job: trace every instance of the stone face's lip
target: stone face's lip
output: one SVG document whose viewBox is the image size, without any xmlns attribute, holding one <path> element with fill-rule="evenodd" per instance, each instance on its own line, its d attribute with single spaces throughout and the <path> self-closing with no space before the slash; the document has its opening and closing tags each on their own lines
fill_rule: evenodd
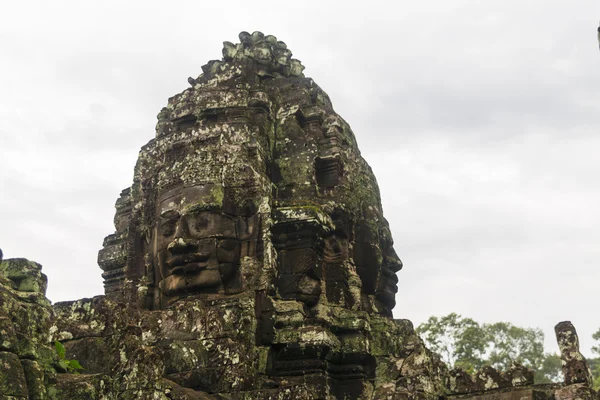
<svg viewBox="0 0 600 400">
<path fill-rule="evenodd" d="M 205 268 L 208 264 L 209 256 L 208 254 L 197 253 L 188 254 L 178 255 L 171 257 L 167 261 L 167 265 L 169 270 L 174 274 L 181 274 L 186 273 L 189 271 Z"/>
<path fill-rule="evenodd" d="M 385 265 L 382 269 L 382 273 L 385 277 L 385 284 L 383 288 L 381 294 L 389 298 L 390 302 L 391 301 L 395 300 L 395 295 L 398 291 L 398 287 L 397 285 L 398 279 L 396 273 L 390 268 Z"/>
<path fill-rule="evenodd" d="M 195 274 L 203 270 L 208 268 L 208 263 L 204 262 L 205 263 L 190 263 L 183 265 L 175 266 L 171 271 L 173 275 L 190 275 Z"/>
<path fill-rule="evenodd" d="M 387 277 L 389 282 L 395 286 L 397 284 L 398 280 L 396 273 L 398 272 L 393 270 L 393 269 L 388 266 L 384 265 L 382 268 L 382 273 Z"/>
</svg>

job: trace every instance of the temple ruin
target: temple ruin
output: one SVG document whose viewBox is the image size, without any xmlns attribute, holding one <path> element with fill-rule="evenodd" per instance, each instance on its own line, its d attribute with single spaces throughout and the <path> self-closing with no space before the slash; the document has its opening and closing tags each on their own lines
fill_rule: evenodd
<svg viewBox="0 0 600 400">
<path fill-rule="evenodd" d="M 52 304 L 45 297 L 47 280 L 39 264 L 23 259 L 0 260 L 0 377 L 0 398 L 13 399 L 422 399 L 585 399 L 595 397 L 585 359 L 580 355 L 574 328 L 566 323 L 557 328 L 567 380 L 564 384 L 533 385 L 533 373 L 520 365 L 502 373 L 489 367 L 473 375 L 449 369 L 417 336 L 410 321 L 393 319 L 398 271 L 402 269 L 382 208 L 376 179 L 360 152 L 350 125 L 335 112 L 327 94 L 313 80 L 304 76 L 304 68 L 283 42 L 268 34 L 241 32 L 238 44 L 224 42 L 223 58 L 204 65 L 200 76 L 187 79 L 191 87 L 172 97 L 158 115 L 155 137 L 141 148 L 131 187 L 124 189 L 116 203 L 115 232 L 107 236 L 98 257 L 106 290 L 104 296 Z M 78 374 L 64 362 L 76 359 L 85 369 Z M 53 346 L 57 340 L 64 345 L 67 354 L 61 357 Z"/>
</svg>

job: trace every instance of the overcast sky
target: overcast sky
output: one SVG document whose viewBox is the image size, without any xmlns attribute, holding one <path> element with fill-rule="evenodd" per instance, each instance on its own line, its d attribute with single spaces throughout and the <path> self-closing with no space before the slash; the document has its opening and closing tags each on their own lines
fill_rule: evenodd
<svg viewBox="0 0 600 400">
<path fill-rule="evenodd" d="M 411 319 L 416 326 L 431 316 L 456 312 L 483 322 L 508 321 L 520 326 L 541 327 L 546 334 L 546 351 L 557 351 L 552 327 L 561 320 L 571 320 L 578 329 L 584 352 L 590 355 L 591 334 L 600 327 L 600 211 L 600 156 L 600 54 L 596 37 L 600 8 L 598 0 L 566 0 L 276 1 L 53 1 L 4 1 L 0 6 L 0 246 L 7 257 L 26 257 L 42 264 L 49 279 L 48 297 L 54 302 L 102 294 L 101 272 L 95 261 L 104 237 L 113 232 L 114 203 L 121 189 L 131 185 L 138 149 L 153 137 L 157 114 L 169 97 L 188 87 L 187 76 L 197 77 L 206 61 L 221 58 L 222 41 L 237 42 L 238 32 L 258 30 L 284 41 L 306 68 L 305 72 L 329 94 L 338 113 L 351 124 L 363 154 L 378 177 L 384 207 L 404 268 L 400 273 L 395 317 Z"/>
</svg>

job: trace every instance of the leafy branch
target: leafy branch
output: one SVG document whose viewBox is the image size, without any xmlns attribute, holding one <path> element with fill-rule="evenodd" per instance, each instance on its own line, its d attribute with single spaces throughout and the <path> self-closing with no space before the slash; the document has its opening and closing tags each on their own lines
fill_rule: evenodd
<svg viewBox="0 0 600 400">
<path fill-rule="evenodd" d="M 67 372 L 77 374 L 84 369 L 80 364 L 78 360 L 72 359 L 73 360 L 66 359 L 66 350 L 63 344 L 58 341 L 55 341 L 55 347 L 59 360 L 59 364 L 60 368 Z"/>
</svg>

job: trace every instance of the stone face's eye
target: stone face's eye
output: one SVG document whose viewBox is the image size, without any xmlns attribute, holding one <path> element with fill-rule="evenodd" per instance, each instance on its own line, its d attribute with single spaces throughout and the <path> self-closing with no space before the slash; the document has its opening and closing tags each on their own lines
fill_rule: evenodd
<svg viewBox="0 0 600 400">
<path fill-rule="evenodd" d="M 170 236 L 174 234 L 175 232 L 175 227 L 176 221 L 174 220 L 169 220 L 164 222 L 163 222 L 160 227 L 160 233 L 164 236 Z"/>
<path fill-rule="evenodd" d="M 239 262 L 240 252 L 240 243 L 235 240 L 223 240 L 218 242 L 217 249 L 217 257 L 220 262 L 225 262 L 230 263 Z"/>
<path fill-rule="evenodd" d="M 159 229 L 159 233 L 163 236 L 167 237 L 172 235 L 175 233 L 177 221 L 179 220 L 180 216 L 179 212 L 175 210 L 168 210 L 160 213 L 159 224 L 160 222 Z"/>
<path fill-rule="evenodd" d="M 195 219 L 194 226 L 196 230 L 202 230 L 207 228 L 209 224 L 209 215 L 208 215 L 204 213 L 203 214 L 199 214 L 195 216 Z"/>
</svg>

